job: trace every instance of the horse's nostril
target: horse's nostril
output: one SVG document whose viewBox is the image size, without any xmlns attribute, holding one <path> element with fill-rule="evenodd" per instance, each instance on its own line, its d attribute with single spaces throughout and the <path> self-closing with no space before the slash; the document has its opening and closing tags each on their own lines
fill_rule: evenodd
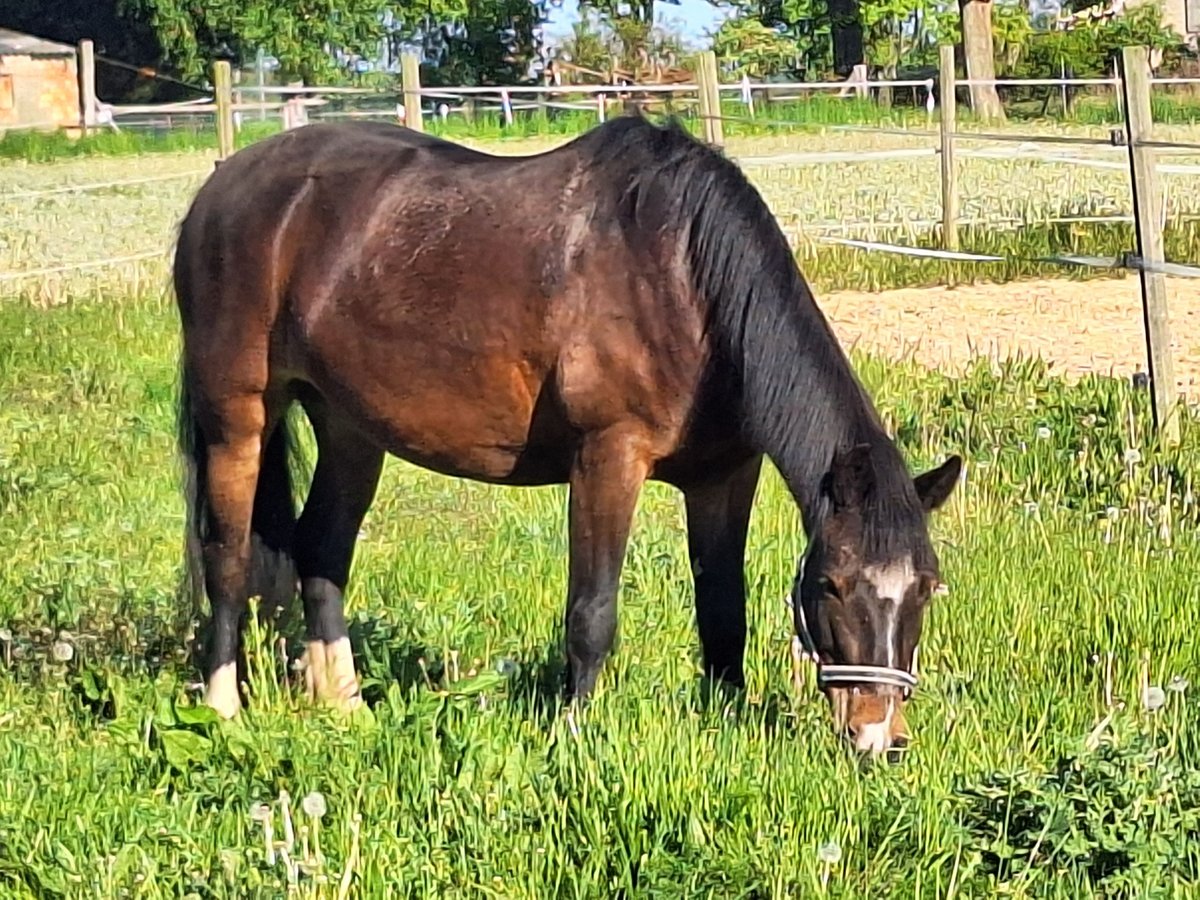
<svg viewBox="0 0 1200 900">
<path fill-rule="evenodd" d="M 893 738 L 892 744 L 893 748 L 898 750 L 902 750 L 907 748 L 909 741 L 908 737 L 905 735 L 899 735 Z"/>
</svg>

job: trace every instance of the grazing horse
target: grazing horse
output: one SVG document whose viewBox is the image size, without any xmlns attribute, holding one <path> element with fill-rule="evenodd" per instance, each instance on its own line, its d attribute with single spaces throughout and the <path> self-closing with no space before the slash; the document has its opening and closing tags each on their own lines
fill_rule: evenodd
<svg viewBox="0 0 1200 900">
<path fill-rule="evenodd" d="M 397 126 L 361 123 L 305 126 L 256 143 L 224 161 L 198 192 L 179 230 L 173 280 L 182 327 L 179 439 L 188 469 L 191 587 L 207 592 L 212 611 L 205 668 L 206 702 L 227 718 L 241 707 L 241 634 L 250 596 L 278 609 L 300 592 L 307 630 L 304 666 L 310 695 L 340 705 L 361 702 L 342 605 L 359 527 L 373 499 L 386 452 L 437 473 L 501 485 L 569 484 L 569 584 L 565 611 L 566 697 L 587 699 L 615 639 L 618 585 L 635 505 L 647 478 L 682 490 L 703 666 L 709 676 L 741 687 L 746 636 L 744 558 L 748 521 L 764 455 L 777 467 L 800 509 L 808 541 L 793 588 L 796 628 L 816 659 L 837 727 L 863 751 L 883 751 L 906 739 L 902 713 L 924 610 L 940 577 L 926 516 L 946 500 L 959 477 L 959 457 L 913 479 L 817 305 L 776 220 L 737 166 L 673 124 L 661 128 L 638 117 L 618 117 L 549 152 L 523 157 L 496 157 Z M 301 513 L 294 505 L 286 411 L 297 402 L 312 424 L 319 456 Z"/>
</svg>

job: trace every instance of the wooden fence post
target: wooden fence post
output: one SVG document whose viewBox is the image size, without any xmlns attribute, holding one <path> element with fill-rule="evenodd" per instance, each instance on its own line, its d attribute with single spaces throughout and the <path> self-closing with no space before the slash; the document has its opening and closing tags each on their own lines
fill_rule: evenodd
<svg viewBox="0 0 1200 900">
<path fill-rule="evenodd" d="M 213 71 L 214 98 L 216 106 L 216 121 L 218 144 L 218 157 L 223 160 L 234 154 L 234 133 L 231 68 L 229 61 L 219 60 L 214 63 Z"/>
<path fill-rule="evenodd" d="M 1121 78 L 1126 137 L 1129 153 L 1138 257 L 1143 263 L 1160 264 L 1164 261 L 1162 211 L 1162 197 L 1156 166 L 1156 151 L 1144 143 L 1153 139 L 1149 50 L 1141 46 L 1122 47 Z M 1165 443 L 1173 444 L 1179 441 L 1179 424 L 1176 412 L 1178 397 L 1173 368 L 1168 302 L 1164 274 L 1139 268 L 1143 313 L 1151 386 L 1154 423 Z"/>
<path fill-rule="evenodd" d="M 721 111 L 718 87 L 719 83 L 715 52 L 705 51 L 699 54 L 696 74 L 699 96 L 700 113 L 703 121 L 705 139 L 709 144 L 719 147 L 723 145 L 723 127 L 720 119 Z"/>
<path fill-rule="evenodd" d="M 79 87 L 80 124 L 83 135 L 87 135 L 96 122 L 95 62 L 93 41 L 86 39 L 79 42 L 77 53 L 77 75 Z"/>
<path fill-rule="evenodd" d="M 956 129 L 956 96 L 955 49 L 953 45 L 941 45 L 939 49 L 940 153 L 942 218 L 942 243 L 945 250 L 955 251 L 959 249 L 958 221 L 959 217 L 959 204 L 954 136 Z"/>
<path fill-rule="evenodd" d="M 422 114 L 420 88 L 421 88 L 419 71 L 420 59 L 415 52 L 405 52 L 402 56 L 401 76 L 405 114 L 405 125 L 412 130 L 423 132 L 424 128 Z"/>
</svg>

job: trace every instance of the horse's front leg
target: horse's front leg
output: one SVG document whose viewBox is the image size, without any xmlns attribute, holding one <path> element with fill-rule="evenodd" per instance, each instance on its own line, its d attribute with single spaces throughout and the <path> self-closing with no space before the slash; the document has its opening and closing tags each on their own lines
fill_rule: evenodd
<svg viewBox="0 0 1200 900">
<path fill-rule="evenodd" d="M 747 634 L 744 559 L 748 528 L 754 497 L 760 474 L 762 457 L 756 456 L 723 479 L 685 489 L 689 553 L 694 581 L 696 616 L 706 676 L 736 687 L 744 687 L 744 653 Z"/>
<path fill-rule="evenodd" d="M 647 443 L 639 432 L 620 428 L 612 428 L 585 436 L 575 459 L 570 476 L 569 527 L 569 586 L 565 621 L 567 668 L 566 699 L 585 701 L 592 692 L 602 666 L 613 645 L 617 628 L 617 592 L 636 502 L 651 466 Z"/>
</svg>

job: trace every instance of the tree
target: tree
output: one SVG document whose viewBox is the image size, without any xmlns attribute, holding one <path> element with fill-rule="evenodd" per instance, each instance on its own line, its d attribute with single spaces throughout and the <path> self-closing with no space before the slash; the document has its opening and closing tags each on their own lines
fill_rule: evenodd
<svg viewBox="0 0 1200 900">
<path fill-rule="evenodd" d="M 736 76 L 747 75 L 754 80 L 791 71 L 799 54 L 795 40 L 780 30 L 769 28 L 757 19 L 734 17 L 724 20 L 713 37 L 713 49 L 719 62 L 726 64 Z"/>
<path fill-rule="evenodd" d="M 388 0 L 206 0 L 202 4 L 189 0 L 119 0 L 121 13 L 129 19 L 148 22 L 158 37 L 165 59 L 187 77 L 202 78 L 212 59 L 225 55 L 237 59 L 248 59 L 259 47 L 279 60 L 281 76 L 288 79 L 299 78 L 316 83 L 333 81 L 346 73 L 331 52 L 336 49 L 353 55 L 374 56 L 385 34 L 383 15 L 390 5 Z"/>
<path fill-rule="evenodd" d="M 594 12 L 615 37 L 618 50 L 618 61 L 622 68 L 635 72 L 650 68 L 655 55 L 656 45 L 662 43 L 661 36 L 656 36 L 654 24 L 654 10 L 655 0 L 579 0 L 579 11 L 582 16 L 589 11 Z M 680 0 L 661 0 L 672 5 L 679 5 Z"/>
<path fill-rule="evenodd" d="M 668 28 L 631 15 L 618 14 L 614 20 L 581 3 L 579 20 L 572 25 L 572 34 L 559 44 L 558 57 L 593 72 L 607 73 L 614 66 L 639 80 L 651 74 L 655 68 L 675 66 L 686 56 L 681 37 Z"/>
<path fill-rule="evenodd" d="M 835 29 L 830 12 L 836 2 L 856 4 L 857 0 L 764 0 L 726 0 L 737 11 L 732 21 L 755 21 L 768 30 L 778 35 L 780 40 L 786 43 L 792 54 L 791 62 L 786 71 L 818 72 L 824 74 L 834 63 L 834 49 L 833 36 Z M 753 31 L 743 28 L 742 35 L 728 34 L 722 40 L 744 39 L 754 42 L 765 38 L 765 32 L 758 32 L 758 37 L 753 37 Z M 862 47 L 859 38 L 857 54 L 861 57 Z M 782 52 L 782 44 L 776 48 Z"/>
<path fill-rule="evenodd" d="M 963 41 L 962 46 L 967 78 L 973 82 L 978 81 L 988 82 L 995 80 L 995 66 L 992 27 L 992 0 L 959 0 Z M 971 106 L 976 115 L 985 120 L 1005 120 L 1005 114 L 994 84 L 974 84 L 970 86 Z"/>
<path fill-rule="evenodd" d="M 526 80 L 533 63 L 544 55 L 538 26 L 547 19 L 547 0 L 452 0 L 433 13 L 428 6 L 399 11 L 392 28 L 395 40 L 418 43 L 422 48 L 428 74 L 421 75 L 424 83 L 454 85 L 511 84 Z"/>
</svg>

